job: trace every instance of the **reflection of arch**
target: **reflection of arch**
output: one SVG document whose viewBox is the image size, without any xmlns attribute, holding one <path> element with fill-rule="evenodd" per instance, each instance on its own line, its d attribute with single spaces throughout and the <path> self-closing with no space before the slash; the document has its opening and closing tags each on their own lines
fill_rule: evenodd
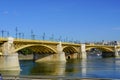
<svg viewBox="0 0 120 80">
<path fill-rule="evenodd" d="M 49 51 L 53 53 L 57 53 L 57 51 L 49 46 L 45 45 L 35 44 L 29 44 L 31 45 L 26 45 L 22 46 L 19 48 L 15 49 L 14 53 L 15 52 L 16 52 L 25 48 L 29 48 L 30 47 L 35 49 L 36 47 L 41 48 L 40 52 L 44 52 L 45 49 L 45 52 L 49 52 Z"/>
<path fill-rule="evenodd" d="M 69 46 L 65 46 L 64 48 L 63 46 L 63 51 L 66 53 L 78 53 L 77 49 L 75 47 Z"/>
<path fill-rule="evenodd" d="M 115 52 L 113 50 L 107 47 L 90 47 L 86 48 L 86 51 L 90 50 L 94 48 L 98 49 L 104 52 Z"/>
</svg>

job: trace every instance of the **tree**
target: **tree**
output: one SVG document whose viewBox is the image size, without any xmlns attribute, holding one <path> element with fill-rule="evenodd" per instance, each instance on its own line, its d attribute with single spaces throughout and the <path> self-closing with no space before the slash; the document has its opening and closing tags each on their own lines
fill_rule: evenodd
<svg viewBox="0 0 120 80">
<path fill-rule="evenodd" d="M 30 49 L 27 48 L 23 49 L 17 52 L 24 55 L 28 55 L 33 53 L 34 52 Z"/>
</svg>

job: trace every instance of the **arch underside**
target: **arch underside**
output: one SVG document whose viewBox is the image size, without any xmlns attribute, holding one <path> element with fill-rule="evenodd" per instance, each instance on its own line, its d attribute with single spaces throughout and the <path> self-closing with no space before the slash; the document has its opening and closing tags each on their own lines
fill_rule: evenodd
<svg viewBox="0 0 120 80">
<path fill-rule="evenodd" d="M 58 52 L 54 49 L 48 46 L 44 45 L 38 45 L 32 44 L 34 45 L 29 45 L 21 46 L 21 47 L 16 49 L 15 52 L 19 51 L 23 49 L 27 48 L 31 50 L 36 53 L 56 53 Z"/>
<path fill-rule="evenodd" d="M 114 52 L 111 48 L 103 47 L 89 47 L 85 49 L 87 50 L 85 51 L 88 51 L 94 48 L 98 49 L 103 52 Z"/>
<path fill-rule="evenodd" d="M 100 56 L 104 58 L 107 57 L 114 57 L 115 55 L 113 49 L 114 48 L 104 47 L 89 47 L 85 50 L 89 52 L 89 50 L 94 49 L 92 48 L 100 50 L 100 52 L 98 51 L 99 52 L 94 52 L 91 54 L 89 54 L 95 56 L 95 55 L 97 56 L 95 57 Z"/>
<path fill-rule="evenodd" d="M 77 53 L 79 52 L 73 47 L 68 46 L 63 48 L 63 52 L 70 54 Z"/>
</svg>

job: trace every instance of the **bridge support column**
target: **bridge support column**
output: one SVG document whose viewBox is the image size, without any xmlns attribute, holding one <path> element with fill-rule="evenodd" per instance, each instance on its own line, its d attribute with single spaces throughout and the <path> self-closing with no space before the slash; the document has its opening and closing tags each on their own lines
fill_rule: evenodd
<svg viewBox="0 0 120 80">
<path fill-rule="evenodd" d="M 114 49 L 115 49 L 115 57 L 119 57 L 118 50 L 115 48 L 117 47 L 116 45 Z"/>
<path fill-rule="evenodd" d="M 60 41 L 58 45 L 57 46 L 58 57 L 57 55 L 58 59 L 58 61 L 65 61 L 66 62 L 65 52 L 64 54 L 63 50 L 62 45 Z"/>
<path fill-rule="evenodd" d="M 4 71 L 3 70 L 5 71 L 6 70 L 20 70 L 19 62 L 18 57 L 18 53 L 13 53 L 15 54 L 7 55 L 1 55 L 0 58 L 0 70 Z"/>
<path fill-rule="evenodd" d="M 2 46 L 2 55 L 0 57 L 0 70 L 20 70 L 19 62 L 18 58 L 18 54 L 14 52 L 14 49 L 13 38 L 9 37 L 11 38 L 8 38 L 8 42 L 5 42 Z"/>
<path fill-rule="evenodd" d="M 81 44 L 81 55 L 82 53 L 81 57 L 84 59 L 88 58 L 87 57 L 85 46 L 85 44 Z"/>
</svg>

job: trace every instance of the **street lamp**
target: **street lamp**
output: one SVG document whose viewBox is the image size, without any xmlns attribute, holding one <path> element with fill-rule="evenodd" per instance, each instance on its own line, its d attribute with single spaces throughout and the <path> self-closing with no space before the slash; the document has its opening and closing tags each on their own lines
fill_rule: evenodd
<svg viewBox="0 0 120 80">
<path fill-rule="evenodd" d="M 67 43 L 68 41 L 68 37 L 67 36 L 65 40 L 66 40 Z"/>
<path fill-rule="evenodd" d="M 53 33 L 49 39 L 52 41 L 53 41 L 54 37 Z"/>
<path fill-rule="evenodd" d="M 24 33 L 22 33 L 22 37 L 24 40 Z"/>
<path fill-rule="evenodd" d="M 15 30 L 16 34 L 16 38 L 17 40 L 18 32 L 18 28 L 16 26 Z"/>
<path fill-rule="evenodd" d="M 51 36 L 52 42 L 54 39 L 54 34 L 52 34 L 52 38 Z"/>
<path fill-rule="evenodd" d="M 61 41 L 62 39 L 61 35 L 58 40 Z"/>
<path fill-rule="evenodd" d="M 45 40 L 45 33 L 43 33 L 43 40 Z"/>
<path fill-rule="evenodd" d="M 21 37 L 21 33 L 18 33 L 19 37 L 20 39 Z"/>
<path fill-rule="evenodd" d="M 33 39 L 35 39 L 35 36 L 32 29 L 31 31 L 31 39 L 35 40 Z"/>
<path fill-rule="evenodd" d="M 7 31 L 7 37 L 9 37 L 10 33 L 9 35 L 9 31 Z"/>
<path fill-rule="evenodd" d="M 4 37 L 4 32 L 6 31 L 2 30 L 1 31 L 2 37 Z"/>
</svg>

